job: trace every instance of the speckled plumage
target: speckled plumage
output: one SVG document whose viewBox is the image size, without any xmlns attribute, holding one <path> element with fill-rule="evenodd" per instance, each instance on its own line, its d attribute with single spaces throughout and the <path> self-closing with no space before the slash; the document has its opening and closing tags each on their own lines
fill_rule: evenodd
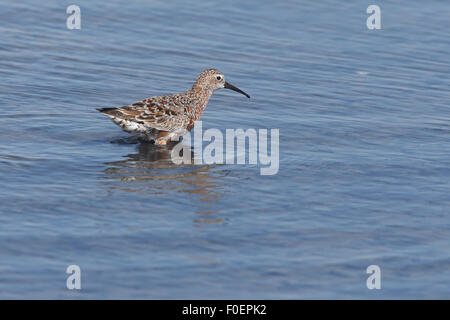
<svg viewBox="0 0 450 320">
<path fill-rule="evenodd" d="M 118 108 L 99 108 L 98 110 L 110 118 L 125 131 L 138 137 L 146 141 L 153 141 L 159 145 L 164 145 L 169 141 L 174 140 L 190 131 L 203 112 L 210 98 L 214 91 L 223 88 L 227 88 L 241 93 L 250 98 L 246 93 L 226 82 L 222 73 L 216 69 L 207 69 L 200 74 L 191 89 L 183 93 L 164 96 L 159 96 L 147 98 L 136 102 L 130 105 Z"/>
</svg>

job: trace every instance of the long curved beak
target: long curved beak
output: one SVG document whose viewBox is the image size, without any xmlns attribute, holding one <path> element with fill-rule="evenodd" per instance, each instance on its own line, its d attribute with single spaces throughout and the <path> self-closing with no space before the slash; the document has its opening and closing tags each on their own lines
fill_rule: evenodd
<svg viewBox="0 0 450 320">
<path fill-rule="evenodd" d="M 246 93 L 238 88 L 232 85 L 227 82 L 225 82 L 224 87 L 225 88 L 238 92 L 244 95 L 248 98 L 250 98 L 250 96 Z"/>
</svg>

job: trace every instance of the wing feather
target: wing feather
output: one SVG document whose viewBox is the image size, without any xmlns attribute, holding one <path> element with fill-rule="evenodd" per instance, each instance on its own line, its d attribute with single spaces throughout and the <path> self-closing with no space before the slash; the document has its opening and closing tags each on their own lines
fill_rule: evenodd
<svg viewBox="0 0 450 320">
<path fill-rule="evenodd" d="M 134 103 L 130 105 L 118 108 L 109 108 L 97 109 L 101 112 L 113 119 L 116 118 L 123 120 L 142 124 L 150 130 L 154 129 L 162 131 L 172 131 L 178 128 L 186 126 L 190 120 L 189 115 L 186 110 L 187 109 L 182 107 L 174 100 L 175 96 L 154 97 L 142 100 Z"/>
</svg>

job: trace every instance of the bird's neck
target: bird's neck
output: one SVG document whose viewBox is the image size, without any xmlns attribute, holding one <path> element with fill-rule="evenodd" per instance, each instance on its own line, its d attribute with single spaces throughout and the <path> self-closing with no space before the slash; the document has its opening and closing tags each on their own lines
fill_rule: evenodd
<svg viewBox="0 0 450 320">
<path fill-rule="evenodd" d="M 194 109 L 192 113 L 193 115 L 194 121 L 198 120 L 206 107 L 207 104 L 213 92 L 213 91 L 203 87 L 196 83 L 191 87 L 193 88 L 189 89 L 187 93 L 190 97 L 193 104 Z"/>
</svg>

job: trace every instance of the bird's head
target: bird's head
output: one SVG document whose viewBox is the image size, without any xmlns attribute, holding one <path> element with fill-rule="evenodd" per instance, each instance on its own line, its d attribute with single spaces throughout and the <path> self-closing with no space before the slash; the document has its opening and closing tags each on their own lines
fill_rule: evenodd
<svg viewBox="0 0 450 320">
<path fill-rule="evenodd" d="M 200 73 L 194 86 L 195 87 L 206 89 L 212 92 L 216 90 L 224 88 L 232 90 L 240 93 L 250 98 L 248 94 L 236 87 L 232 85 L 225 81 L 225 76 L 219 70 L 215 69 L 208 69 Z"/>
</svg>

